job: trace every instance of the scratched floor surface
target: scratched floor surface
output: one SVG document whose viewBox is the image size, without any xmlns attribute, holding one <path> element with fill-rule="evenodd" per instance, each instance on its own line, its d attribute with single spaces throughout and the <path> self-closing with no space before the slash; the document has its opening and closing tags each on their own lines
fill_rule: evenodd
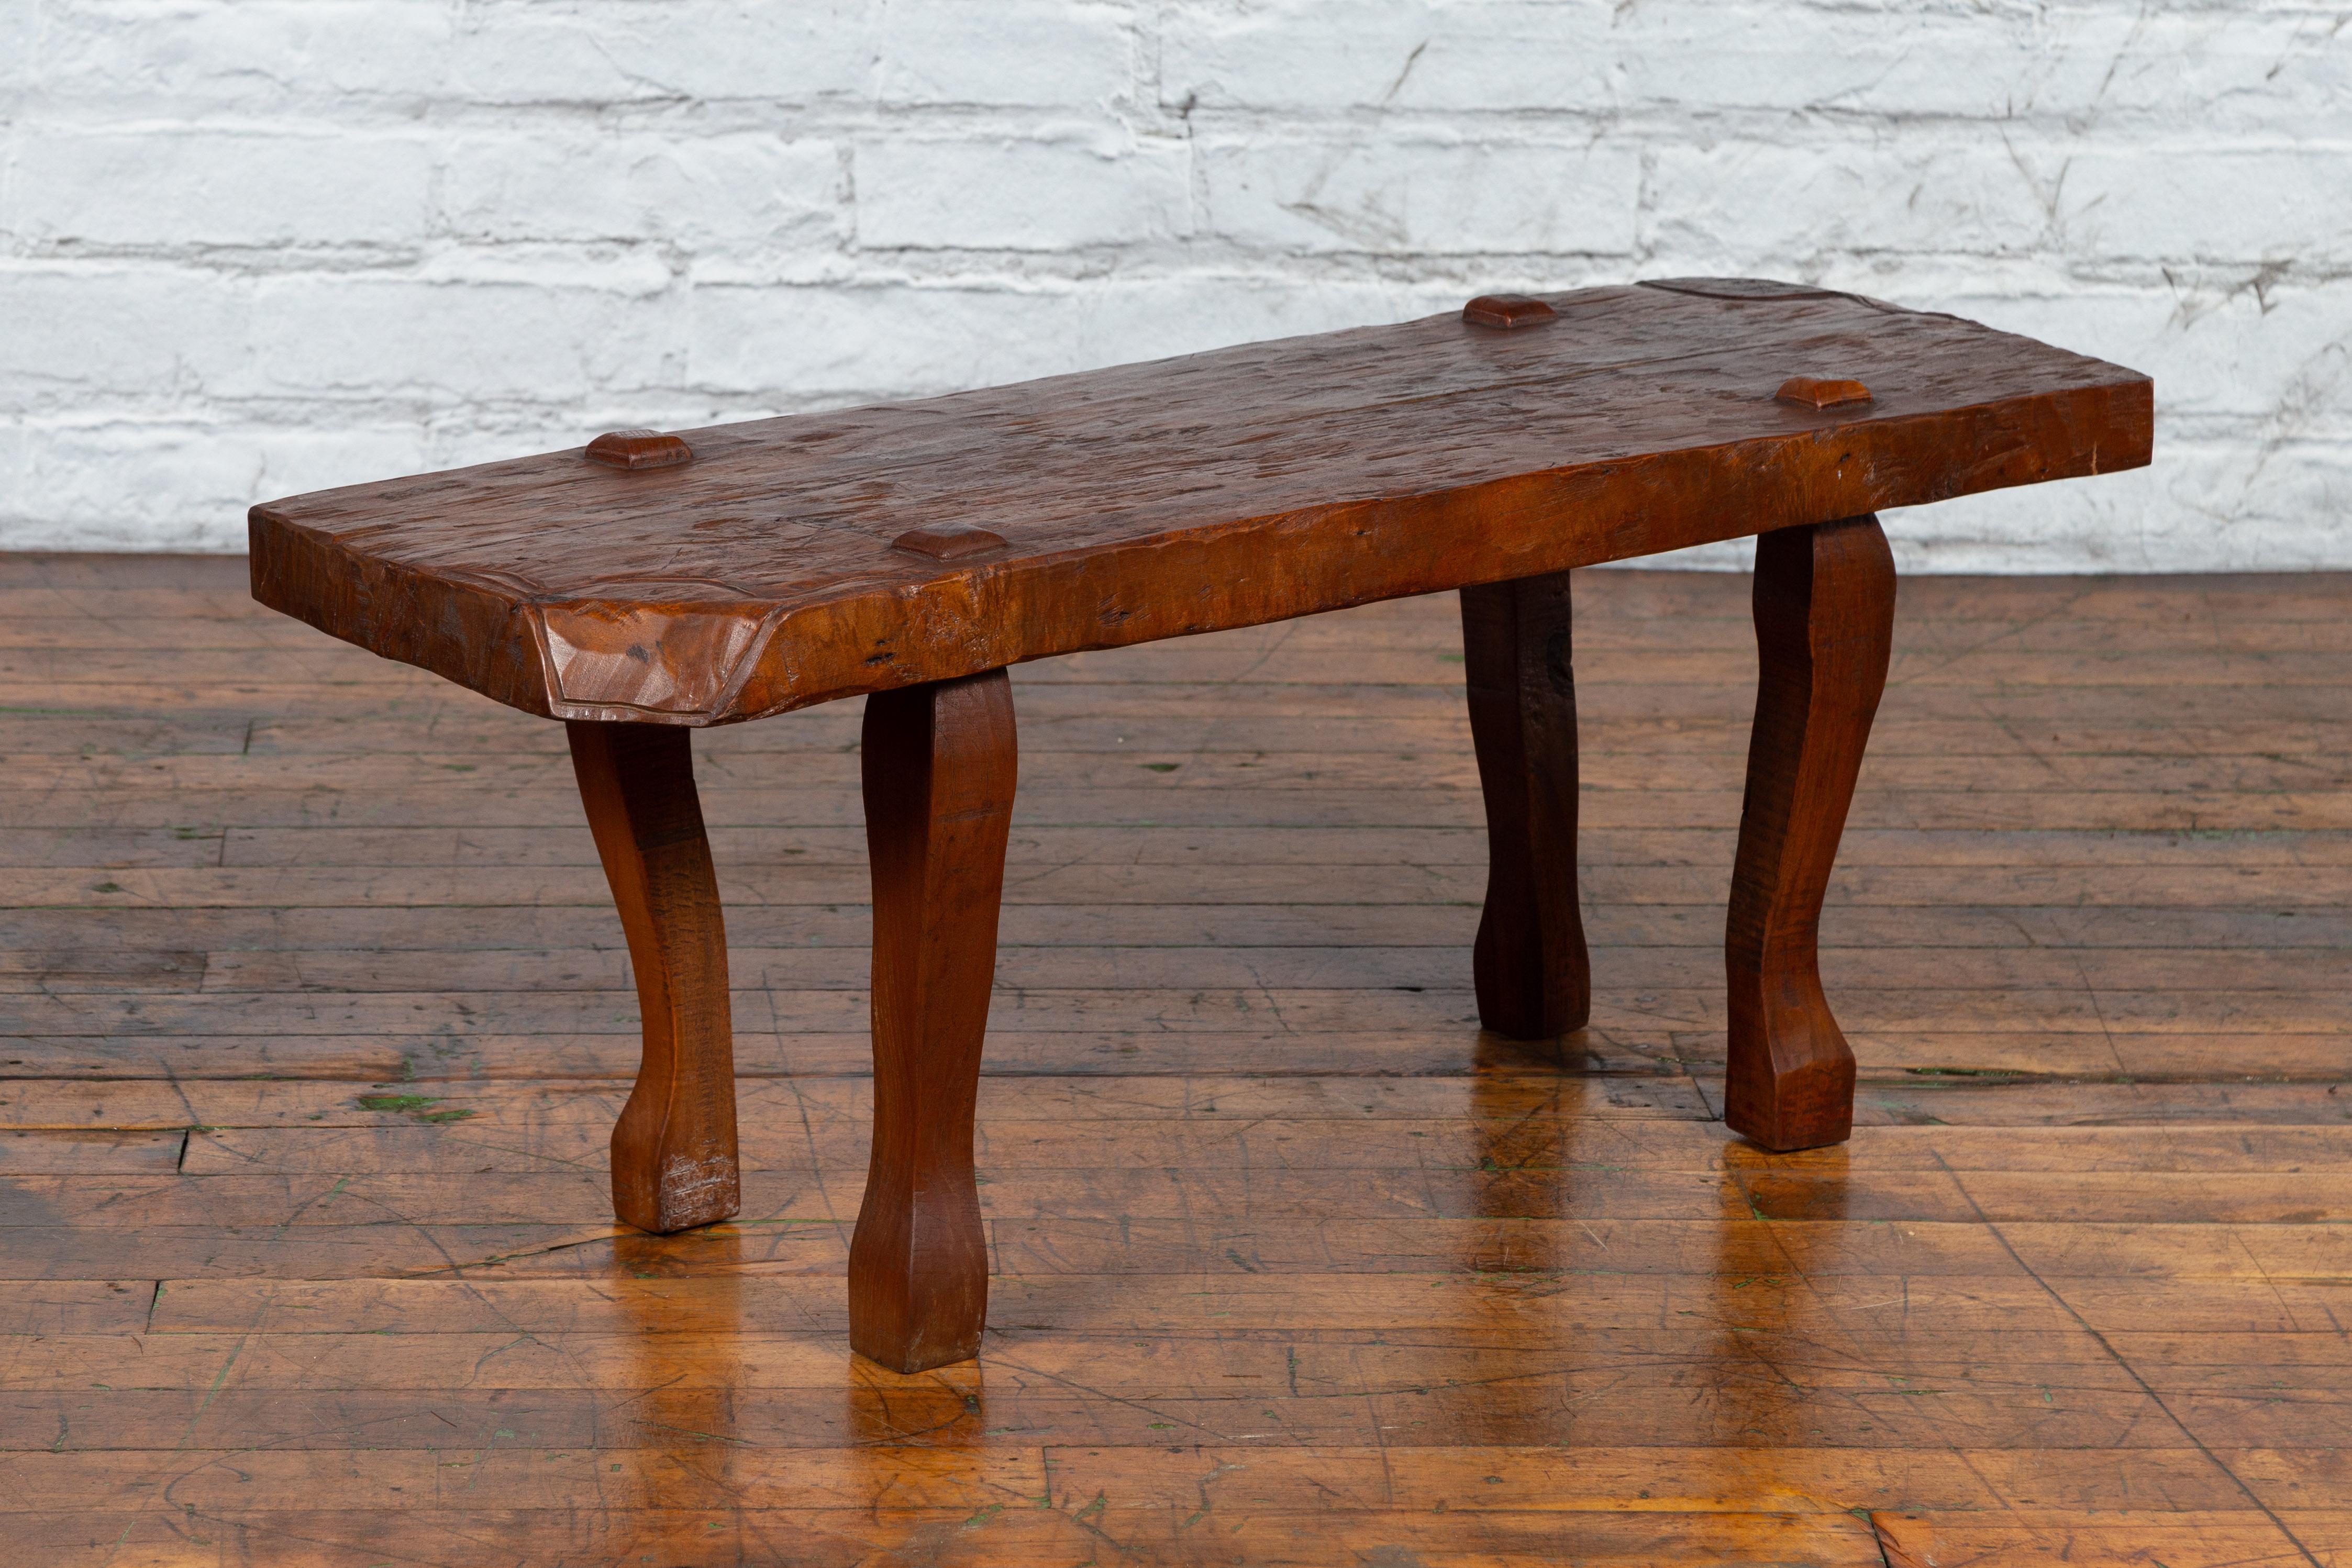
<svg viewBox="0 0 2352 1568">
<path fill-rule="evenodd" d="M 606 1207 L 604 1145 L 635 1058 L 635 1003 L 559 730 L 254 609 L 237 561 L 0 559 L 0 996 L 7 1019 L 0 1089 L 0 1561 L 51 1565 L 1062 1564 L 2352 1564 L 2352 577 L 1907 582 L 1894 672 L 1825 921 L 1823 970 L 1862 1062 L 1861 1126 L 1844 1149 L 1766 1157 L 1720 1127 L 1721 927 L 1753 671 L 1743 579 L 1588 572 L 1579 586 L 1586 907 L 1598 991 L 1594 1027 L 1549 1049 L 1481 1038 L 1467 988 L 1484 851 L 1451 601 L 1427 600 L 1016 671 L 1024 758 L 980 1137 L 997 1275 L 982 1361 L 915 1378 L 881 1374 L 845 1349 L 842 1268 L 864 1168 L 866 925 L 852 703 L 698 737 L 734 956 L 746 1176 L 742 1222 L 665 1239 L 617 1230 Z"/>
</svg>

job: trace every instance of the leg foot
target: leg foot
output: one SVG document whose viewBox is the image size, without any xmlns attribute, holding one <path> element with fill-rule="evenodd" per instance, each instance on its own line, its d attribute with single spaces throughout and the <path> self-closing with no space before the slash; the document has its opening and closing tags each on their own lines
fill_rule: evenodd
<svg viewBox="0 0 2352 1568">
<path fill-rule="evenodd" d="M 624 925 L 641 1007 L 645 1054 L 636 1082 L 612 1134 L 614 1208 L 623 1222 L 663 1234 L 731 1218 L 740 1206 L 729 985 L 722 915 L 693 777 L 688 731 L 666 726 L 573 721 L 567 724 L 576 776 L 598 850 Z"/>
<path fill-rule="evenodd" d="M 1461 592 L 1469 708 L 1488 830 L 1490 868 L 1486 901 L 1473 956 L 1480 1020 L 1488 1030 L 1517 1040 L 1550 1039 L 1583 1027 L 1590 1016 L 1590 967 L 1577 894 L 1576 848 L 1579 778 L 1575 702 L 1570 664 L 1570 572 L 1464 589 Z"/>
<path fill-rule="evenodd" d="M 849 1259 L 851 1344 L 859 1354 L 898 1372 L 915 1372 L 975 1356 L 985 1316 L 988 1260 L 971 1155 L 977 1082 L 992 977 L 1003 873 L 1017 766 L 1010 683 L 1003 671 L 870 695 L 863 727 L 862 771 L 874 891 L 873 1019 L 875 1124 L 870 1172 Z"/>
<path fill-rule="evenodd" d="M 1895 591 L 1893 560 L 1877 519 L 1865 517 L 1771 532 L 1759 538 L 1753 600 L 1760 664 L 1759 689 L 1727 929 L 1729 1034 L 1725 1119 L 1732 1128 L 1769 1150 L 1787 1151 L 1843 1142 L 1851 1131 L 1854 1061 L 1822 993 L 1816 963 L 1819 915 L 1886 672 Z"/>
</svg>

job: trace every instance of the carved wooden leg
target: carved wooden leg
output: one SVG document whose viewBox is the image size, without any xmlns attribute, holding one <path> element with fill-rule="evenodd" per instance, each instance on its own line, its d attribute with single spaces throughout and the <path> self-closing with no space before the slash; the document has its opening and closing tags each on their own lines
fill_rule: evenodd
<svg viewBox="0 0 2352 1568">
<path fill-rule="evenodd" d="M 1895 585 L 1892 557 L 1874 516 L 1771 532 L 1759 538 L 1752 609 L 1759 647 L 1760 681 L 1727 930 L 1729 1035 L 1725 1119 L 1732 1128 L 1769 1149 L 1787 1151 L 1843 1142 L 1851 1131 L 1854 1061 L 1823 996 L 1816 965 L 1819 914 L 1887 667 Z"/>
<path fill-rule="evenodd" d="M 689 734 L 684 728 L 644 724 L 570 721 L 568 731 L 578 785 L 626 936 L 643 1019 L 643 1059 L 635 1085 L 612 1133 L 612 1178 L 614 1210 L 622 1221 L 664 1234 L 727 1218 L 740 1207 L 730 1009 L 722 913 L 692 772 Z"/>
<path fill-rule="evenodd" d="M 973 1167 L 973 1114 L 994 960 L 1003 865 L 1016 774 L 1016 741 L 1009 681 L 1001 671 L 870 695 L 863 727 L 862 770 L 874 894 L 872 1030 L 875 1061 L 875 1125 L 868 1180 L 849 1257 L 851 1345 L 862 1354 L 898 1372 L 915 1372 L 975 1356 L 985 1317 L 988 1261 Z"/>
<path fill-rule="evenodd" d="M 1469 710 L 1488 829 L 1490 868 L 1485 906 L 1473 955 L 1480 1022 L 1494 1032 L 1518 1040 L 1549 1039 L 1582 1027 L 1590 1015 L 1590 969 L 1578 899 L 1576 850 L 1579 775 L 1574 689 L 1570 667 L 1570 573 L 1565 572 L 1461 590 Z"/>
</svg>

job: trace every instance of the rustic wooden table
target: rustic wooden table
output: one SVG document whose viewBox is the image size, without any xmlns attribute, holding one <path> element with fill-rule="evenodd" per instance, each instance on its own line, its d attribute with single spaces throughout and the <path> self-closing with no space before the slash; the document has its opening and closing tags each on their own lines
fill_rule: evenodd
<svg viewBox="0 0 2352 1568">
<path fill-rule="evenodd" d="M 874 889 L 875 1143 L 850 1261 L 852 1343 L 901 1372 L 972 1356 L 983 1324 L 987 1273 L 971 1140 L 1016 762 L 1007 665 L 1029 659 L 1295 617 L 1389 598 L 1458 588 L 1492 868 L 1473 962 L 1483 1024 L 1515 1038 L 1553 1037 L 1585 1022 L 1590 984 L 1575 888 L 1577 772 L 1568 575 L 1573 568 L 1755 534 L 1760 685 L 1727 932 L 1729 1124 L 1774 1151 L 1840 1142 L 1849 1131 L 1854 1068 L 1816 973 L 1817 918 L 1888 659 L 1895 573 L 1874 509 L 2147 464 L 2153 389 L 2141 374 L 1955 319 L 1793 284 L 1680 278 L 1542 298 L 1482 297 L 1461 313 L 899 404 L 666 434 L 613 432 L 580 450 L 277 501 L 250 514 L 254 596 L 335 635 L 567 726 L 583 799 L 625 926 L 644 1014 L 644 1066 L 613 1134 L 613 1202 L 624 1221 L 661 1233 L 725 1219 L 738 1208 L 732 1050 L 722 916 L 691 769 L 688 732 L 866 693 L 862 765 Z"/>
</svg>

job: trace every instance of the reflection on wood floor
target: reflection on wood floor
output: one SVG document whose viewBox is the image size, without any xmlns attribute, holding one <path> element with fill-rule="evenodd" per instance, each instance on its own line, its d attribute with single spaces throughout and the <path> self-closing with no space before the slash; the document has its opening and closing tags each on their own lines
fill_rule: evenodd
<svg viewBox="0 0 2352 1568">
<path fill-rule="evenodd" d="M 612 1224 L 603 1166 L 636 1044 L 625 950 L 573 792 L 562 730 L 336 643 L 245 602 L 239 561 L 15 558 L 0 568 L 4 1001 L 0 1558 L 54 1565 L 1295 1563 L 2352 1564 L 2352 578 L 1908 581 L 1892 677 L 1824 925 L 1824 973 L 1862 1063 L 1861 1124 L 1846 1148 L 1768 1157 L 1720 1127 L 1721 932 L 1753 670 L 1743 579 L 1592 571 L 1579 581 L 1587 925 L 1594 943 L 1595 1023 L 1552 1049 L 1481 1038 L 1467 988 L 1484 853 L 1451 600 L 1423 601 L 1017 670 L 1024 768 L 980 1135 L 995 1259 L 991 1333 L 979 1364 L 899 1378 L 847 1353 L 842 1267 L 865 1165 L 865 889 L 851 703 L 697 737 L 735 958 L 746 1202 L 742 1222 L 660 1239 Z"/>
</svg>

